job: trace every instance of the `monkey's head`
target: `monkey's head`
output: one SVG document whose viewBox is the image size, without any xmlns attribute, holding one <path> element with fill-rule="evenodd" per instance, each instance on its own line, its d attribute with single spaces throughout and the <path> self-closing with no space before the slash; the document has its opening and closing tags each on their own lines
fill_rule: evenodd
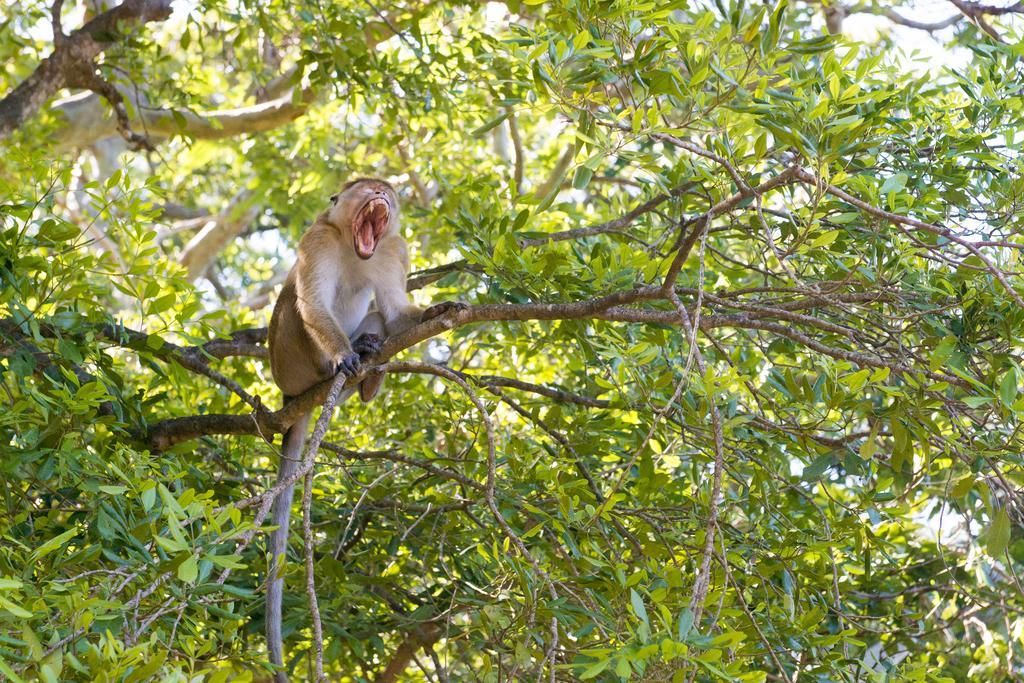
<svg viewBox="0 0 1024 683">
<path fill-rule="evenodd" d="M 383 179 L 361 178 L 346 183 L 338 194 L 331 197 L 332 205 L 327 213 L 329 222 L 343 231 L 351 231 L 354 251 L 362 259 L 368 259 L 372 257 L 379 242 L 388 233 L 397 230 L 399 208 L 397 195 L 393 187 Z"/>
</svg>

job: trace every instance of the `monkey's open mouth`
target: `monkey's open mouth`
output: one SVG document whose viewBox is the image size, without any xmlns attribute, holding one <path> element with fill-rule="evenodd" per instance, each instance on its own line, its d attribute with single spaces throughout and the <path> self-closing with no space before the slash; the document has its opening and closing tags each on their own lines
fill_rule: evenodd
<svg viewBox="0 0 1024 683">
<path fill-rule="evenodd" d="M 360 209 L 355 218 L 353 224 L 354 247 L 358 256 L 363 259 L 369 259 L 373 254 L 378 242 L 385 231 L 390 217 L 390 205 L 386 199 L 377 197 L 370 200 Z"/>
</svg>

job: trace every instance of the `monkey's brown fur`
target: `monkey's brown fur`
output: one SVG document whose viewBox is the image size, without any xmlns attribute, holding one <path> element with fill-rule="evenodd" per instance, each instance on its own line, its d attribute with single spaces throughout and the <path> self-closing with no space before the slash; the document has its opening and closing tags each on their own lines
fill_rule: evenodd
<svg viewBox="0 0 1024 683">
<path fill-rule="evenodd" d="M 346 184 L 327 211 L 319 215 L 300 240 L 297 262 L 290 272 L 273 311 L 268 334 L 272 376 L 287 400 L 339 372 L 352 376 L 359 372 L 360 357 L 377 351 L 383 335 L 395 335 L 420 322 L 464 305 L 446 301 L 424 310 L 410 302 L 405 288 L 409 265 L 406 242 L 399 233 L 399 206 L 395 191 L 386 181 L 362 178 Z M 283 667 L 281 612 L 283 581 L 278 575 L 287 546 L 293 486 L 288 486 L 275 501 L 272 520 L 276 528 L 268 539 L 269 571 L 266 611 L 266 629 L 271 663 Z M 302 415 L 284 435 L 278 481 L 289 479 L 299 466 L 310 415 Z M 365 378 L 360 385 L 360 397 L 367 402 L 379 391 L 383 375 Z M 275 680 L 287 682 L 287 674 L 279 667 Z M 353 393 L 349 391 L 341 396 L 341 401 Z"/>
</svg>

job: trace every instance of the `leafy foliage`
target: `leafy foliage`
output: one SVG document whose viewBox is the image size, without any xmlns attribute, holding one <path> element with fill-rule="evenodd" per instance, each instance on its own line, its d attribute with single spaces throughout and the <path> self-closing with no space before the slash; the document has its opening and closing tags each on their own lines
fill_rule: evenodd
<svg viewBox="0 0 1024 683">
<path fill-rule="evenodd" d="M 269 676 L 262 635 L 265 558 L 247 501 L 272 485 L 278 447 L 258 436 L 213 431 L 161 450 L 148 438 L 154 426 L 179 416 L 249 413 L 280 401 L 258 347 L 204 356 L 201 344 L 268 321 L 268 292 L 290 265 L 292 245 L 342 181 L 365 174 L 390 178 L 400 186 L 421 301 L 459 298 L 473 305 L 463 324 L 404 353 L 406 359 L 446 364 L 466 386 L 438 374 L 395 371 L 374 403 L 341 406 L 317 462 L 311 513 L 325 671 L 330 680 L 380 680 L 403 647 L 418 652 L 405 680 L 979 680 L 1016 680 L 1024 669 L 1021 636 L 1023 333 L 1022 25 L 1013 13 L 957 23 L 933 39 L 957 58 L 945 66 L 895 56 L 901 28 L 861 42 L 823 33 L 820 3 L 575 1 L 487 3 L 201 2 L 108 47 L 99 72 L 125 92 L 136 133 L 147 111 L 162 110 L 177 132 L 152 136 L 154 152 L 130 152 L 116 133 L 69 152 L 60 143 L 79 123 L 54 104 L 0 144 L 0 401 L 0 677 L 16 680 L 252 680 Z M 0 9 L 0 92 L 20 84 L 49 51 L 49 6 L 28 1 Z M 305 677 L 314 656 L 300 533 L 295 533 L 286 574 L 285 633 L 293 678 Z M 302 109 L 292 123 L 220 135 L 238 111 L 282 98 Z M 187 268 L 208 235 L 246 216 L 196 274 Z M 226 116 L 201 135 L 194 122 L 218 110 Z M 65 29 L 82 19 L 82 5 L 64 9 Z"/>
</svg>

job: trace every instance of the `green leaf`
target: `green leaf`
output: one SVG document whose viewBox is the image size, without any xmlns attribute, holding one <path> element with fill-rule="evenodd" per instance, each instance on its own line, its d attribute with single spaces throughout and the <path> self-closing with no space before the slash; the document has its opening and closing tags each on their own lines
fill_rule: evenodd
<svg viewBox="0 0 1024 683">
<path fill-rule="evenodd" d="M 142 492 L 141 497 L 141 501 L 143 505 L 143 509 L 147 511 L 151 510 L 155 502 L 157 493 L 156 488 L 151 486 Z"/>
<path fill-rule="evenodd" d="M 513 222 L 511 230 L 515 232 L 521 231 L 528 221 L 530 217 L 531 213 L 529 209 L 522 209 L 516 216 Z"/>
<path fill-rule="evenodd" d="M 1011 533 L 1011 527 L 1009 518 L 1005 509 L 1001 508 L 995 512 L 990 525 L 987 536 L 987 550 L 989 555 L 996 558 L 1001 558 L 1005 551 L 1009 542 Z"/>
<path fill-rule="evenodd" d="M 581 189 L 585 188 L 592 178 L 593 172 L 591 169 L 586 166 L 578 166 L 575 172 L 572 185 L 575 189 Z"/>
<path fill-rule="evenodd" d="M 26 642 L 31 659 L 37 662 L 42 660 L 45 651 L 42 644 L 32 628 L 28 623 L 22 623 L 21 633 L 22 639 Z"/>
<path fill-rule="evenodd" d="M 48 241 L 57 242 L 63 242 L 71 239 L 79 235 L 80 229 L 75 225 L 66 221 L 52 218 L 49 218 L 40 225 L 39 232 L 40 237 Z"/>
<path fill-rule="evenodd" d="M 188 543 L 175 539 L 171 539 L 161 536 L 157 536 L 153 538 L 159 546 L 171 554 L 175 554 L 189 549 Z"/>
<path fill-rule="evenodd" d="M 33 617 L 33 613 L 25 609 L 16 603 L 1 596 L 0 597 L 0 606 L 15 616 L 22 619 L 29 619 Z"/>
<path fill-rule="evenodd" d="M 891 192 L 896 191 L 900 191 L 905 188 L 908 180 L 907 174 L 903 173 L 897 173 L 885 180 L 880 190 L 881 195 L 886 195 Z"/>
<path fill-rule="evenodd" d="M 52 665 L 47 663 L 48 664 L 42 664 L 39 668 L 41 680 L 45 683 L 59 683 L 58 674 Z"/>
<path fill-rule="evenodd" d="M 863 120 L 861 116 L 855 114 L 835 119 L 828 124 L 827 128 L 838 128 L 852 126 Z"/>
<path fill-rule="evenodd" d="M 1003 377 L 999 387 L 999 395 L 1004 405 L 1008 407 L 1012 406 L 1016 400 L 1018 392 L 1017 380 L 1015 370 L 1011 368 Z"/>
<path fill-rule="evenodd" d="M 127 487 L 123 486 L 101 485 L 98 490 L 114 495 L 120 495 L 127 491 Z"/>
<path fill-rule="evenodd" d="M 677 638 L 679 642 L 685 641 L 691 630 L 694 622 L 694 614 L 691 609 L 688 607 L 682 610 L 678 618 L 677 631 Z"/>
<path fill-rule="evenodd" d="M 865 460 L 870 460 L 877 452 L 879 447 L 878 440 L 878 436 L 881 426 L 881 421 L 875 421 L 868 435 L 860 447 L 859 452 L 860 456 Z"/>
<path fill-rule="evenodd" d="M 191 555 L 177 567 L 177 577 L 182 581 L 188 583 L 194 582 L 198 576 L 198 563 L 196 557 Z"/>
<path fill-rule="evenodd" d="M 180 518 L 185 518 L 186 514 L 181 506 L 169 490 L 165 487 L 163 483 L 157 483 L 157 490 L 169 514 L 175 515 Z"/>
<path fill-rule="evenodd" d="M 841 230 L 831 230 L 820 235 L 809 243 L 809 248 L 816 248 L 825 247 L 831 245 L 842 232 Z"/>
<path fill-rule="evenodd" d="M 217 566 L 228 569 L 238 569 L 244 567 L 245 564 L 240 557 L 233 555 L 210 555 L 205 558 Z"/>
<path fill-rule="evenodd" d="M 34 550 L 32 557 L 37 560 L 54 551 L 61 547 L 67 542 L 76 536 L 79 532 L 78 528 L 73 528 L 48 540 Z"/>
<path fill-rule="evenodd" d="M 588 666 L 579 676 L 580 680 L 588 680 L 594 678 L 604 671 L 610 665 L 612 660 L 608 659 L 600 660 Z"/>
<path fill-rule="evenodd" d="M 968 494 L 972 489 L 975 482 L 975 478 L 973 474 L 968 474 L 962 478 L 951 488 L 950 493 L 951 497 L 956 498 L 960 498 Z"/>
<path fill-rule="evenodd" d="M 644 623 L 649 625 L 648 615 L 642 598 L 636 590 L 631 588 L 630 591 L 630 599 L 632 608 L 637 617 Z"/>
<path fill-rule="evenodd" d="M 500 114 L 491 118 L 479 127 L 473 130 L 470 135 L 474 137 L 480 137 L 495 128 L 508 118 L 510 114 L 510 111 L 505 111 Z"/>
<path fill-rule="evenodd" d="M 9 665 L 5 663 L 4 659 L 0 656 L 0 674 L 3 674 L 7 679 L 13 683 L 25 683 L 24 679 L 20 678 Z"/>
<path fill-rule="evenodd" d="M 617 661 L 615 669 L 615 673 L 621 679 L 625 679 L 629 677 L 632 672 L 629 660 L 625 657 L 620 657 Z"/>
</svg>

